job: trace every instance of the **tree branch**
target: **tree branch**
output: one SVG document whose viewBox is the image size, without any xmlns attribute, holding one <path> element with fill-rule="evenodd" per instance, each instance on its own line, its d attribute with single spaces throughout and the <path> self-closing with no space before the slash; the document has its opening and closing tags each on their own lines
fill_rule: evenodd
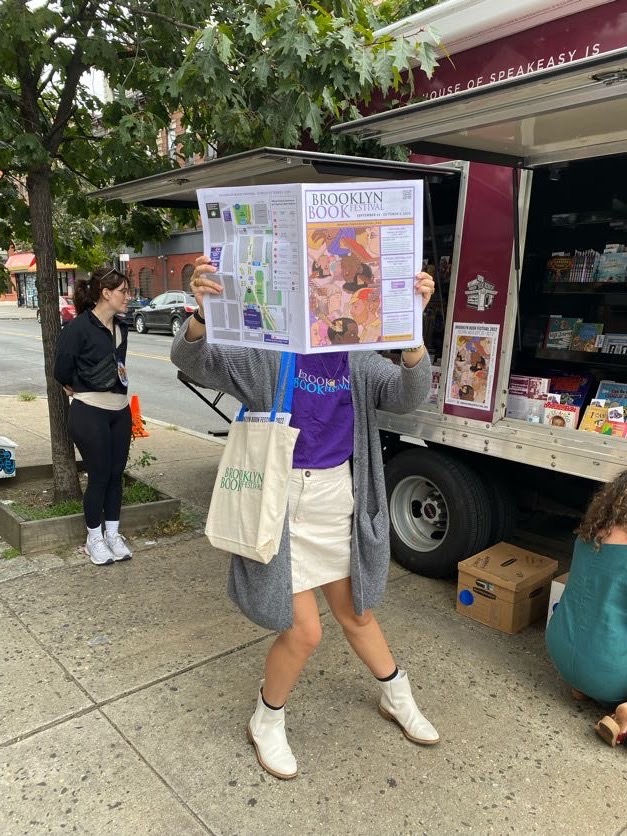
<svg viewBox="0 0 627 836">
<path fill-rule="evenodd" d="M 127 9 L 128 11 L 141 17 L 146 17 L 155 19 L 172 25 L 179 29 L 185 29 L 196 33 L 200 27 L 184 23 L 168 16 L 163 14 L 145 9 L 138 9 L 128 4 L 120 4 L 120 6 Z"/>
<path fill-rule="evenodd" d="M 63 24 L 50 35 L 47 42 L 50 47 L 61 37 L 67 32 L 76 24 L 83 21 L 85 13 L 91 4 L 89 0 L 85 0 L 85 2 L 80 6 L 75 15 L 66 20 Z"/>
<path fill-rule="evenodd" d="M 63 132 L 76 107 L 74 103 L 76 92 L 81 76 L 88 68 L 82 61 L 83 54 L 82 45 L 76 43 L 72 57 L 66 69 L 66 78 L 61 95 L 55 120 L 44 141 L 45 145 L 52 156 L 56 155 L 62 138 Z"/>
<path fill-rule="evenodd" d="M 98 184 L 91 181 L 83 174 L 77 170 L 71 165 L 67 161 L 62 154 L 57 153 L 54 158 L 62 163 L 64 167 L 74 174 L 77 178 L 87 184 L 91 187 L 95 189 L 99 188 Z"/>
</svg>

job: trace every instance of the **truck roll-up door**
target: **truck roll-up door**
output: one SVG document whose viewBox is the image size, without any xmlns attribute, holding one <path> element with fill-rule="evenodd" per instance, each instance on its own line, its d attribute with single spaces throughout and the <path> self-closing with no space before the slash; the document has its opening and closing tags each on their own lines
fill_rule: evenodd
<svg viewBox="0 0 627 836">
<path fill-rule="evenodd" d="M 363 138 L 377 139 L 383 144 L 406 144 L 419 153 L 529 168 L 570 160 L 624 153 L 627 149 L 627 49 L 622 48 L 593 58 L 588 58 L 471 90 L 377 114 L 334 127 L 333 132 L 356 134 Z"/>
</svg>

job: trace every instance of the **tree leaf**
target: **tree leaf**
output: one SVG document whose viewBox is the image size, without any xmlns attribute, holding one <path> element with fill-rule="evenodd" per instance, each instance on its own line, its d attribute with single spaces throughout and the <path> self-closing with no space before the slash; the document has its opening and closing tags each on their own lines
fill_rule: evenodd
<svg viewBox="0 0 627 836">
<path fill-rule="evenodd" d="M 253 10 L 245 19 L 245 27 L 244 31 L 249 34 L 250 34 L 254 41 L 258 42 L 262 41 L 266 33 L 259 16 L 256 10 Z"/>
</svg>

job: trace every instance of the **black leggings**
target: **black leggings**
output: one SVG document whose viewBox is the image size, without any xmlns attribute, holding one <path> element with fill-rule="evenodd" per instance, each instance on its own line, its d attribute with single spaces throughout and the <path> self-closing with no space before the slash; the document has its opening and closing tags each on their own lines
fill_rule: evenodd
<svg viewBox="0 0 627 836">
<path fill-rule="evenodd" d="M 87 528 L 96 528 L 101 525 L 103 510 L 105 520 L 119 520 L 122 500 L 122 475 L 127 462 L 131 438 L 131 415 L 129 406 L 119 410 L 109 410 L 88 405 L 74 398 L 70 406 L 68 426 L 70 435 L 80 453 L 88 475 L 88 483 L 83 498 L 84 512 Z"/>
</svg>

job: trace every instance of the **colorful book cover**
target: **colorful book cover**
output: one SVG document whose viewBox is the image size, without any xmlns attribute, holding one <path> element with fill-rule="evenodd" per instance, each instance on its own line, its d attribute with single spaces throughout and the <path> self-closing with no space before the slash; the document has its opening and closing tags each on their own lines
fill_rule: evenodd
<svg viewBox="0 0 627 836">
<path fill-rule="evenodd" d="M 606 407 L 617 406 L 627 406 L 627 383 L 618 382 L 607 380 L 601 380 L 594 399 L 604 399 Z"/>
<path fill-rule="evenodd" d="M 574 327 L 570 346 L 570 350 L 574 351 L 591 352 L 597 351 L 601 343 L 600 337 L 603 332 L 603 323 L 593 323 L 579 322 Z"/>
<path fill-rule="evenodd" d="M 590 405 L 585 410 L 579 428 L 580 430 L 590 432 L 601 432 L 602 427 L 608 421 L 608 411 L 607 407 Z"/>
<path fill-rule="evenodd" d="M 616 253 L 604 252 L 600 257 L 595 276 L 596 280 L 602 282 L 612 282 L 621 283 L 627 281 L 627 252 L 618 252 Z"/>
<path fill-rule="evenodd" d="M 569 349 L 573 336 L 575 327 L 582 322 L 581 318 L 571 317 L 563 317 L 560 315 L 550 315 L 544 342 L 544 347 L 550 349 Z"/>
<path fill-rule="evenodd" d="M 558 373 L 551 374 L 550 393 L 560 395 L 560 402 L 573 405 L 581 408 L 585 402 L 593 381 L 592 375 L 588 374 L 569 374 Z"/>
<path fill-rule="evenodd" d="M 606 407 L 599 407 L 590 405 L 586 409 L 580 424 L 579 429 L 583 431 L 591 432 L 623 438 L 627 438 L 627 424 L 624 420 L 620 421 L 611 420 L 610 410 Z"/>
<path fill-rule="evenodd" d="M 573 263 L 573 256 L 562 254 L 560 255 L 554 255 L 547 261 L 545 279 L 545 284 L 548 289 L 557 283 L 566 282 L 570 281 L 570 274 Z"/>
<path fill-rule="evenodd" d="M 579 407 L 569 404 L 550 402 L 545 402 L 543 409 L 543 418 L 542 423 L 555 428 L 561 428 L 576 429 L 580 411 Z"/>
<path fill-rule="evenodd" d="M 627 423 L 623 422 L 616 422 L 609 420 L 602 430 L 602 434 L 611 435 L 614 437 L 627 438 Z"/>
</svg>

